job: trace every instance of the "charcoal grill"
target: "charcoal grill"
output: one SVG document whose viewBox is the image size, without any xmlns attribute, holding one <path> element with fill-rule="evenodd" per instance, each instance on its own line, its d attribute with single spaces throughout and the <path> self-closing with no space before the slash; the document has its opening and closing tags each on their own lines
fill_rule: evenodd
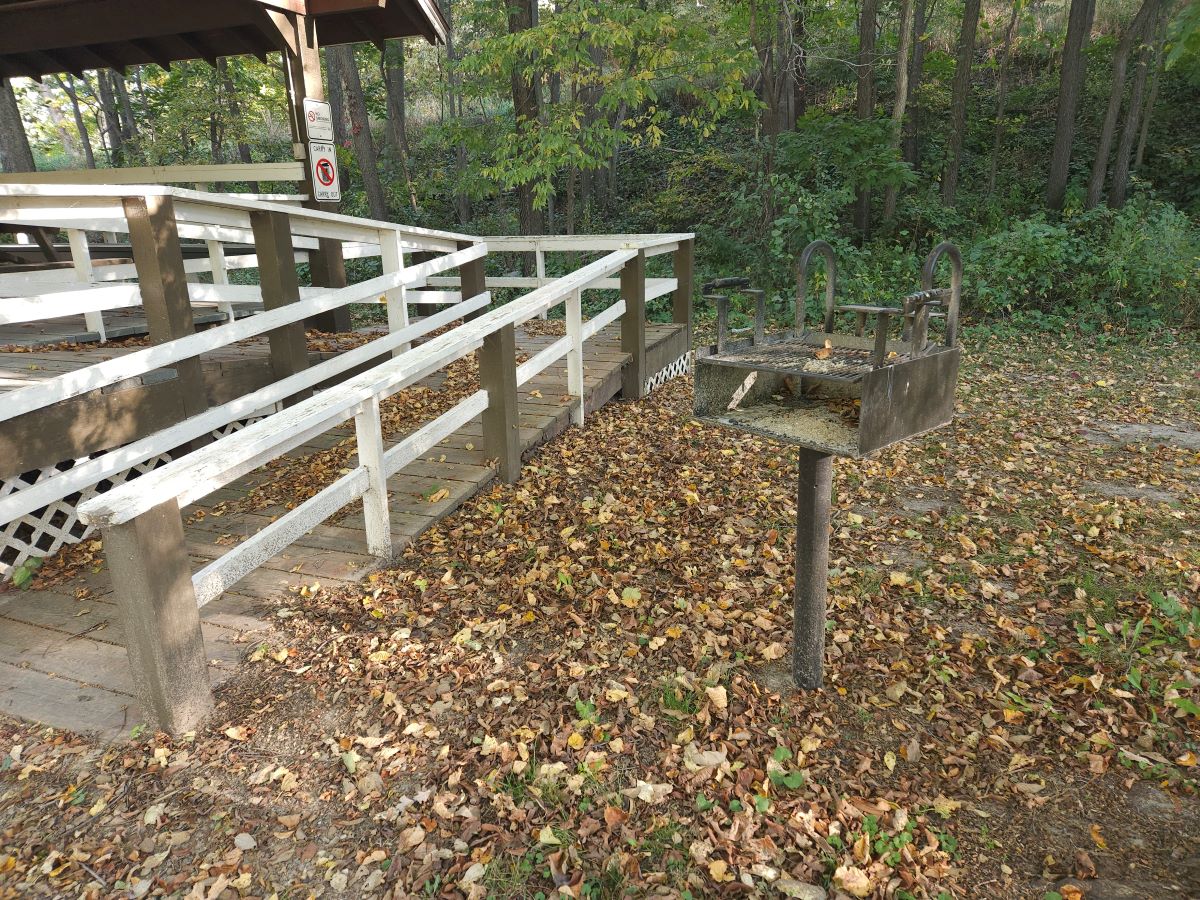
<svg viewBox="0 0 1200 900">
<path fill-rule="evenodd" d="M 717 342 L 698 356 L 695 373 L 695 415 L 699 420 L 780 440 L 800 447 L 793 666 L 796 684 L 807 689 L 821 687 L 828 569 L 828 548 L 833 456 L 859 458 L 951 422 L 960 355 L 956 337 L 962 281 L 962 256 L 952 243 L 940 243 L 928 256 L 921 272 L 921 289 L 890 306 L 837 304 L 836 259 L 831 245 L 816 240 L 802 251 L 797 267 L 797 296 L 792 329 L 766 335 L 763 292 L 750 290 L 746 279 L 725 279 L 702 286 L 703 293 L 717 305 Z M 826 277 L 824 316 L 819 328 L 807 328 L 804 321 L 809 268 L 817 255 L 824 258 Z M 756 298 L 754 326 L 739 330 L 729 329 L 729 297 L 716 291 L 733 287 Z M 944 255 L 951 261 L 951 286 L 934 288 L 937 265 Z M 942 340 L 930 340 L 931 319 L 943 321 Z M 839 314 L 853 321 L 848 333 L 835 331 Z"/>
</svg>

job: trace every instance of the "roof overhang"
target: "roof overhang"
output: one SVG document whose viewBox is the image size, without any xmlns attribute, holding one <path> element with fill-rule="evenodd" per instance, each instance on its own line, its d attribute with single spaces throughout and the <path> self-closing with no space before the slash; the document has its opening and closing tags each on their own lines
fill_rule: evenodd
<svg viewBox="0 0 1200 900">
<path fill-rule="evenodd" d="M 220 57 L 251 54 L 264 58 L 268 52 L 285 50 L 288 45 L 277 24 L 278 14 L 311 16 L 320 46 L 370 41 L 380 46 L 389 38 L 420 36 L 431 42 L 445 41 L 448 26 L 435 0 L 0 0 L 0 77 L 31 77 L 101 68 L 125 69 L 132 65 L 155 63 L 165 67 L 176 61 L 202 59 L 213 63 Z"/>
</svg>

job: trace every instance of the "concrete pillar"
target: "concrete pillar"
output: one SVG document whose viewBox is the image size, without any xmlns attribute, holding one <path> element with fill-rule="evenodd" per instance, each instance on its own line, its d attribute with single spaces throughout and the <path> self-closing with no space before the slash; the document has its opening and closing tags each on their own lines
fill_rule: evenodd
<svg viewBox="0 0 1200 900">
<path fill-rule="evenodd" d="M 832 456 L 802 447 L 799 451 L 793 641 L 793 675 L 797 686 L 803 689 L 819 689 L 823 682 L 823 660 L 829 568 L 829 532 L 832 495 Z"/>
<path fill-rule="evenodd" d="M 193 587 L 179 506 L 172 498 L 129 522 L 103 528 L 103 545 L 116 592 L 136 693 L 145 715 L 155 726 L 172 734 L 195 729 L 212 707 L 212 697 L 199 614 Z"/>
</svg>

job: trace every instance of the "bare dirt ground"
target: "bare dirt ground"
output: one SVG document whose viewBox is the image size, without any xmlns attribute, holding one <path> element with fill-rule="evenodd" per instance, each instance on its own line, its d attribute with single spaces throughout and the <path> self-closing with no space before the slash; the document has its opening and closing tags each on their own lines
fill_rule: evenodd
<svg viewBox="0 0 1200 900">
<path fill-rule="evenodd" d="M 539 451 L 518 483 L 482 495 L 353 592 L 334 594 L 317 585 L 280 602 L 273 639 L 253 648 L 202 732 L 173 739 L 138 729 L 116 747 L 0 719 L 0 896 L 370 897 L 874 896 L 1123 898 L 1200 896 L 1200 805 L 1195 798 L 1200 715 L 1200 348 L 1194 336 L 1158 336 L 1154 346 L 1129 337 L 968 340 L 955 425 L 868 461 L 837 463 L 826 690 L 797 693 L 788 678 L 795 452 L 756 438 L 691 422 L 691 383 L 679 378 L 644 402 L 615 404 Z"/>
</svg>

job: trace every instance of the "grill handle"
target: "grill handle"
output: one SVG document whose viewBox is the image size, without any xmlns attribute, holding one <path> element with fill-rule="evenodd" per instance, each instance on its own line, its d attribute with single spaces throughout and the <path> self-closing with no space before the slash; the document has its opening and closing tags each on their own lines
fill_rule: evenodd
<svg viewBox="0 0 1200 900">
<path fill-rule="evenodd" d="M 797 285 L 796 303 L 794 321 L 794 329 L 797 334 L 803 332 L 807 292 L 808 269 L 813 256 L 819 252 L 825 259 L 826 278 L 824 333 L 832 333 L 834 329 L 834 320 L 836 285 L 836 257 L 833 247 L 825 240 L 814 240 L 804 248 L 798 260 L 796 273 Z"/>
<path fill-rule="evenodd" d="M 950 299 L 946 311 L 944 345 L 949 348 L 956 346 L 957 327 L 963 280 L 963 262 L 961 254 L 956 245 L 950 242 L 942 242 L 931 251 L 924 264 L 921 277 L 923 291 L 932 290 L 938 262 L 943 255 L 949 256 L 952 266 Z"/>
</svg>

